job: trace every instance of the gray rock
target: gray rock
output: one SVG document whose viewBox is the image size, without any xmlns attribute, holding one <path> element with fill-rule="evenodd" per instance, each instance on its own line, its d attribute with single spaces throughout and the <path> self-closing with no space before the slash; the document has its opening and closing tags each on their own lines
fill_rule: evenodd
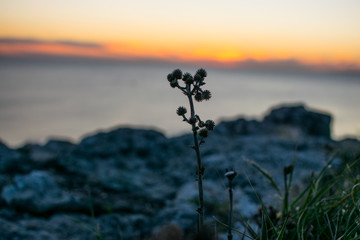
<svg viewBox="0 0 360 240">
<path fill-rule="evenodd" d="M 304 105 L 295 105 L 291 106 L 285 106 L 277 108 L 271 110 L 270 114 L 265 117 L 263 123 L 268 124 L 279 127 L 290 126 L 298 128 L 301 132 L 311 136 L 330 138 L 330 126 L 332 118 L 329 114 L 326 114 L 307 110 Z"/>
<path fill-rule="evenodd" d="M 90 226 L 96 229 L 96 224 L 92 225 L 91 219 L 89 217 L 78 215 L 70 216 L 72 215 L 55 215 L 49 219 L 45 219 L 33 217 L 32 218 L 24 217 L 20 218 L 16 221 L 11 222 L 0 218 L 0 223 L 1 239 L 8 240 L 55 240 L 70 239 L 75 240 L 90 239 L 94 239 L 95 234 L 90 230 L 85 227 Z"/>
<path fill-rule="evenodd" d="M 243 135 L 258 135 L 271 134 L 296 139 L 307 136 L 318 137 L 324 137 L 328 139 L 331 137 L 330 124 L 331 126 L 332 117 L 328 114 L 316 112 L 309 110 L 303 105 L 294 105 L 282 106 L 272 109 L 268 115 L 264 117 L 263 121 L 259 122 L 255 120 L 247 120 L 242 118 L 232 121 L 226 121 L 219 124 L 216 129 L 216 132 L 220 134 L 225 134 L 229 136 Z"/>
<path fill-rule="evenodd" d="M 18 166 L 19 165 L 21 164 L 21 154 L 18 152 L 7 147 L 4 143 L 0 142 L 0 173 L 7 173 L 12 172 L 17 170 L 15 169 L 19 169 Z"/>
<path fill-rule="evenodd" d="M 17 175 L 14 179 L 14 183 L 3 188 L 1 196 L 7 204 L 16 208 L 33 213 L 44 214 L 44 213 L 62 210 L 69 210 L 79 205 L 80 199 L 62 190 L 51 175 L 43 171 L 34 171 L 27 175 Z"/>
<path fill-rule="evenodd" d="M 153 130 L 120 128 L 105 132 L 101 132 L 90 135 L 77 144 L 62 140 L 51 140 L 44 145 L 28 144 L 17 150 L 11 149 L 0 143 L 0 187 L 1 191 L 0 212 L 0 229 L 5 239 L 92 239 L 97 231 L 106 239 L 147 239 L 153 231 L 169 223 L 181 227 L 184 233 L 194 230 L 196 223 L 197 194 L 196 169 L 196 161 L 191 134 L 168 138 L 161 133 Z M 253 161 L 266 170 L 280 187 L 283 186 L 283 168 L 296 160 L 293 182 L 295 189 L 304 189 L 308 176 L 322 168 L 333 151 L 339 147 L 346 148 L 345 152 L 340 151 L 339 158 L 350 160 L 359 157 L 359 143 L 356 139 L 337 142 L 330 140 L 331 116 L 309 111 L 303 105 L 281 107 L 274 109 L 262 121 L 241 119 L 219 123 L 201 147 L 202 160 L 205 168 L 204 185 L 204 192 L 207 221 L 213 221 L 212 215 L 226 220 L 228 201 L 227 183 L 224 174 L 225 168 L 233 168 L 239 173 L 234 180 L 234 214 L 240 214 L 251 219 L 256 212 L 259 204 L 255 191 L 264 203 L 278 207 L 279 197 L 259 171 L 248 164 L 247 160 Z M 343 160 L 334 161 L 333 167 L 341 167 Z M 235 221 L 234 226 L 240 226 L 239 222 Z"/>
<path fill-rule="evenodd" d="M 255 120 L 249 120 L 242 118 L 239 119 L 231 121 L 224 121 L 219 124 L 215 129 L 215 132 L 221 135 L 226 135 L 231 137 L 240 135 L 244 136 L 245 135 L 249 135 L 260 134 L 264 133 L 263 131 L 263 127 L 261 123 Z"/>
<path fill-rule="evenodd" d="M 141 158 L 148 158 L 159 148 L 159 144 L 166 140 L 165 136 L 158 132 L 151 130 L 140 130 L 128 128 L 121 128 L 105 133 L 106 132 L 101 132 L 91 136 L 84 138 L 80 143 L 77 151 L 86 155 L 96 156 L 105 158 L 109 156 L 120 155 L 130 155 L 134 154 Z"/>
</svg>

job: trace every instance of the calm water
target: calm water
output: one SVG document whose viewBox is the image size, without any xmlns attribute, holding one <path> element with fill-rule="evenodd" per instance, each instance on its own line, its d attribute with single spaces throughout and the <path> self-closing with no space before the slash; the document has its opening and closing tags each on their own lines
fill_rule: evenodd
<svg viewBox="0 0 360 240">
<path fill-rule="evenodd" d="M 176 108 L 181 105 L 187 106 L 186 100 L 180 92 L 169 87 L 166 78 L 167 73 L 173 70 L 176 66 L 156 64 L 113 63 L 109 64 L 81 63 L 74 64 L 66 63 L 57 64 L 46 63 L 18 64 L 0 63 L 0 138 L 8 144 L 14 146 L 30 141 L 42 142 L 49 137 L 65 137 L 77 141 L 84 134 L 121 125 L 129 125 L 139 127 L 154 127 L 161 130 L 168 135 L 178 134 L 189 129 L 175 113 Z M 360 102 L 360 80 L 348 77 L 334 76 L 264 74 L 213 69 L 208 68 L 207 88 L 214 94 L 211 101 L 200 103 L 196 105 L 201 118 L 217 120 L 233 118 L 241 115 L 260 119 L 272 107 L 281 103 L 303 102 L 312 108 L 330 113 L 334 116 L 333 137 L 338 138 L 348 135 L 360 137 L 360 112 L 358 106 Z M 183 66 L 184 71 L 194 72 L 196 68 Z"/>
</svg>

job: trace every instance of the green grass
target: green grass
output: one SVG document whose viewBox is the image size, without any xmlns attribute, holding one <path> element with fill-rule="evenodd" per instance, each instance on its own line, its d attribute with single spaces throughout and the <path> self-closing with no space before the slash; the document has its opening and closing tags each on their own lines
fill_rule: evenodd
<svg viewBox="0 0 360 240">
<path fill-rule="evenodd" d="M 281 187 L 277 185 L 271 175 L 254 162 L 249 161 L 249 163 L 263 174 L 269 183 L 282 198 L 282 208 L 278 210 L 265 206 L 259 198 L 261 205 L 261 209 L 257 228 L 249 224 L 247 220 L 243 219 L 242 223 L 247 228 L 246 232 L 234 231 L 241 235 L 247 234 L 248 239 L 265 240 L 278 240 L 282 239 L 291 240 L 313 240 L 332 239 L 345 240 L 360 239 L 360 176 L 356 166 L 358 166 L 360 159 L 357 159 L 340 170 L 336 171 L 331 168 L 332 161 L 329 161 L 319 173 L 311 178 L 307 187 L 298 196 L 292 197 L 293 201 L 289 202 L 289 194 L 291 194 L 291 179 L 294 168 L 290 169 L 292 171 L 284 171 L 284 192 Z"/>
</svg>

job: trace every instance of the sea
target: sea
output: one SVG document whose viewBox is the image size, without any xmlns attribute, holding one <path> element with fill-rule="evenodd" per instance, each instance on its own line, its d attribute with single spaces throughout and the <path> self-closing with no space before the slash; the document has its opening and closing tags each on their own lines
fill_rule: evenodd
<svg viewBox="0 0 360 240">
<path fill-rule="evenodd" d="M 185 72 L 195 73 L 196 69 L 200 67 L 193 64 L 181 64 L 139 60 L 114 62 L 98 61 L 0 61 L 0 140 L 11 147 L 18 147 L 26 143 L 43 143 L 50 139 L 63 139 L 76 142 L 85 136 L 100 131 L 107 131 L 119 127 L 132 127 L 158 130 L 169 136 L 176 136 L 190 131 L 189 127 L 175 112 L 179 106 L 187 106 L 187 99 L 179 90 L 170 87 L 166 77 L 168 73 L 179 67 Z M 204 88 L 211 91 L 212 99 L 195 104 L 196 111 L 203 120 L 212 119 L 217 123 L 242 117 L 260 120 L 274 107 L 284 104 L 304 104 L 310 109 L 333 115 L 332 130 L 332 138 L 337 139 L 348 137 L 360 138 L 360 76 L 307 72 L 294 72 L 243 70 L 229 69 L 217 67 L 204 67 L 208 74 Z"/>
</svg>

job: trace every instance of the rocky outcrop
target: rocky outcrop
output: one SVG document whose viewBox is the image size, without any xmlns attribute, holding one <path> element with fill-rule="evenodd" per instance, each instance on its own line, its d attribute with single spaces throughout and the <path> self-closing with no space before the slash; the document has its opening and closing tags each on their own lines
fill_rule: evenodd
<svg viewBox="0 0 360 240">
<path fill-rule="evenodd" d="M 9 206 L 16 209 L 21 210 L 37 215 L 41 214 L 65 211 L 66 212 L 79 211 L 85 206 L 81 206 L 82 200 L 74 194 L 67 193 L 60 188 L 54 177 L 52 177 L 48 172 L 35 170 L 25 175 L 16 175 L 12 184 L 4 187 L 2 191 L 2 197 Z"/>
<path fill-rule="evenodd" d="M 18 149 L 11 149 L 0 142 L 0 230 L 2 239 L 92 239 L 98 232 L 106 239 L 147 239 L 170 226 L 185 235 L 196 227 L 197 188 L 195 171 L 196 167 L 191 135 L 168 138 L 161 133 L 153 130 L 121 128 L 105 132 L 90 134 L 77 144 L 62 140 L 51 140 L 44 145 L 28 144 Z M 248 164 L 248 160 L 254 161 L 269 171 L 277 182 L 281 184 L 283 167 L 291 164 L 295 155 L 296 161 L 293 182 L 299 190 L 310 174 L 321 169 L 335 149 L 347 147 L 346 153 L 353 152 L 353 155 L 340 155 L 346 158 L 358 157 L 360 146 L 357 140 L 333 141 L 330 137 L 331 116 L 307 110 L 303 105 L 281 107 L 272 110 L 262 121 L 241 119 L 219 123 L 201 148 L 205 169 L 204 189 L 206 210 L 206 216 L 215 216 L 226 219 L 227 192 L 223 184 L 224 169 L 233 167 L 239 173 L 235 180 L 234 199 L 234 211 L 248 218 L 252 218 L 256 213 L 259 205 L 253 189 L 249 184 L 249 178 L 257 192 L 265 203 L 276 204 L 279 199 L 261 174 Z M 333 164 L 341 164 L 340 156 Z"/>
<path fill-rule="evenodd" d="M 328 114 L 316 112 L 306 109 L 304 105 L 289 105 L 272 109 L 270 113 L 260 122 L 255 120 L 238 119 L 234 121 L 229 121 L 221 123 L 217 128 L 220 133 L 228 135 L 278 135 L 293 138 L 303 138 L 307 136 L 314 137 L 318 137 L 331 138 L 331 127 L 332 117 Z"/>
<path fill-rule="evenodd" d="M 309 111 L 302 105 L 295 106 L 286 106 L 274 109 L 264 119 L 263 124 L 271 125 L 277 128 L 284 128 L 285 126 L 289 126 L 294 128 L 298 128 L 301 133 L 311 136 L 320 137 L 330 138 L 330 125 L 332 120 L 330 115 L 311 111 Z"/>
</svg>

